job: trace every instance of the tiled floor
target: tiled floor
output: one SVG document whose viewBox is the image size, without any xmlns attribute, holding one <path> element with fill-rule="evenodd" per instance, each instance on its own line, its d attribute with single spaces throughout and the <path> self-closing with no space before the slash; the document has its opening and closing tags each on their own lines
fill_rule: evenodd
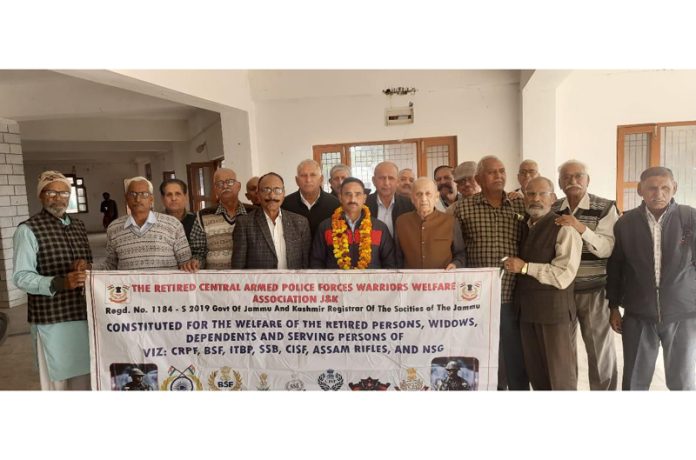
<svg viewBox="0 0 696 460">
<path fill-rule="evenodd" d="M 28 324 L 26 320 L 26 305 L 8 310 L 4 310 L 10 317 L 9 335 L 4 344 L 0 346 L 0 390 L 40 390 L 38 371 L 34 364 L 34 356 Z M 578 342 L 579 390 L 590 390 L 587 378 L 587 360 L 580 334 L 578 332 Z M 89 236 L 95 262 L 97 262 L 104 257 L 105 234 L 95 234 Z M 650 390 L 666 390 L 661 352 L 657 364 L 654 378 Z M 622 359 L 622 346 L 620 336 L 615 333 L 615 343 L 619 365 L 619 387 L 621 379 Z"/>
</svg>

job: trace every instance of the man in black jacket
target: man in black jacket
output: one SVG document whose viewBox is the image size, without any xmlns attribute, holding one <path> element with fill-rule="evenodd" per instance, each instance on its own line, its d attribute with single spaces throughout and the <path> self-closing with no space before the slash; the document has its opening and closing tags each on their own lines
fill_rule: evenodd
<svg viewBox="0 0 696 460">
<path fill-rule="evenodd" d="M 662 343 L 667 387 L 671 390 L 696 390 L 696 264 L 694 227 L 696 222 L 696 209 L 683 205 L 677 205 L 673 198 L 678 186 L 670 169 L 662 167 L 651 167 L 641 174 L 638 192 L 644 201 L 639 207 L 625 213 L 614 226 L 615 245 L 607 267 L 608 276 L 607 295 L 609 302 L 611 328 L 622 335 L 624 359 L 622 390 L 649 390 L 660 345 Z M 623 319 L 618 307 L 624 307 Z"/>
<path fill-rule="evenodd" d="M 368 195 L 366 203 L 374 219 L 378 219 L 386 224 L 391 236 L 397 241 L 395 222 L 400 215 L 415 210 L 411 200 L 400 195 L 396 194 L 398 183 L 398 166 L 394 163 L 386 161 L 379 163 L 375 168 L 372 180 L 377 192 Z"/>
<path fill-rule="evenodd" d="M 340 202 L 336 197 L 322 189 L 322 185 L 324 180 L 320 164 L 313 160 L 308 159 L 301 162 L 298 166 L 296 180 L 299 190 L 286 196 L 281 208 L 300 215 L 308 219 L 312 240 L 320 222 L 330 217 L 336 208 L 340 207 Z"/>
</svg>

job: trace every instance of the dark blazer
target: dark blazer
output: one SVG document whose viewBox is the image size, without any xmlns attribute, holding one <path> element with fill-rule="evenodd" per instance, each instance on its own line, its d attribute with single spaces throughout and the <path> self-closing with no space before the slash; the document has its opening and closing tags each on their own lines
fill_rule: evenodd
<svg viewBox="0 0 696 460">
<path fill-rule="evenodd" d="M 396 227 L 395 222 L 400 215 L 411 211 L 416 211 L 410 199 L 397 194 L 394 194 L 394 206 L 392 212 L 392 227 L 396 234 Z M 367 196 L 366 203 L 374 219 L 378 219 L 378 211 L 377 194 L 376 192 Z M 396 240 L 396 235 L 392 235 L 393 236 Z"/>
<path fill-rule="evenodd" d="M 247 214 L 238 216 L 233 234 L 232 269 L 277 269 L 278 260 L 272 238 L 263 209 L 259 207 Z M 306 269 L 309 265 L 309 255 L 311 244 L 310 231 L 307 218 L 283 209 L 282 214 L 283 231 L 286 247 L 287 263 L 288 269 Z"/>
</svg>

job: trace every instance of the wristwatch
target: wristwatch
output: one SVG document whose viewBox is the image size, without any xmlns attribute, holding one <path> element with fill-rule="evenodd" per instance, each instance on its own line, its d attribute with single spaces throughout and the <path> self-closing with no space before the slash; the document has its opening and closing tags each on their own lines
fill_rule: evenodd
<svg viewBox="0 0 696 460">
<path fill-rule="evenodd" d="M 524 275 L 526 275 L 528 271 L 528 262 L 525 262 L 525 263 L 521 269 L 520 273 Z"/>
</svg>

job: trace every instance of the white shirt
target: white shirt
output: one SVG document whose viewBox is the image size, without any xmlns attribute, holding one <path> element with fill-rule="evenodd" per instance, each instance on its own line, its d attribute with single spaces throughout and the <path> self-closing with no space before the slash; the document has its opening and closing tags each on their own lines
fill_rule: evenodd
<svg viewBox="0 0 696 460">
<path fill-rule="evenodd" d="M 321 191 L 313 203 L 310 204 L 305 198 L 302 194 L 301 190 L 299 193 L 301 198 L 301 201 L 308 209 L 309 210 L 317 203 L 320 195 L 321 195 Z"/>
<path fill-rule="evenodd" d="M 391 236 L 393 237 L 394 233 L 393 226 L 392 214 L 394 206 L 395 201 L 395 197 L 394 195 L 388 208 L 383 203 L 379 195 L 377 195 L 378 214 L 377 218 L 384 223 L 388 228 Z"/>
<path fill-rule="evenodd" d="M 582 250 L 582 241 L 578 232 L 570 226 L 562 226 L 559 230 L 555 246 L 556 257 L 549 263 L 529 263 L 527 274 L 533 277 L 543 284 L 550 285 L 559 289 L 566 289 L 576 277 L 578 269 L 580 265 Z"/>
<path fill-rule="evenodd" d="M 601 258 L 608 258 L 611 254 L 614 246 L 615 240 L 613 232 L 613 228 L 619 217 L 615 206 L 612 205 L 607 215 L 598 221 L 596 229 L 593 231 L 588 226 L 581 236 L 582 239 L 586 244 L 587 249 L 593 254 Z M 590 199 L 588 194 L 586 193 L 571 214 L 575 215 L 579 209 L 590 210 Z M 563 210 L 569 207 L 568 200 L 566 197 L 562 203 L 559 209 Z"/>
<path fill-rule="evenodd" d="M 150 210 L 147 218 L 141 227 L 138 226 L 134 219 L 132 215 L 129 215 L 124 224 L 124 229 L 132 226 L 134 231 L 140 235 L 145 234 L 157 221 L 156 215 Z"/>
<path fill-rule="evenodd" d="M 274 246 L 278 261 L 277 268 L 280 269 L 287 269 L 287 256 L 282 221 L 282 210 L 280 210 L 275 222 L 263 211 L 273 240 Z"/>
<path fill-rule="evenodd" d="M 646 214 L 653 241 L 654 265 L 656 286 L 660 286 L 661 268 L 661 237 L 662 223 L 665 213 L 663 212 L 657 220 L 652 212 L 646 207 Z"/>
</svg>

